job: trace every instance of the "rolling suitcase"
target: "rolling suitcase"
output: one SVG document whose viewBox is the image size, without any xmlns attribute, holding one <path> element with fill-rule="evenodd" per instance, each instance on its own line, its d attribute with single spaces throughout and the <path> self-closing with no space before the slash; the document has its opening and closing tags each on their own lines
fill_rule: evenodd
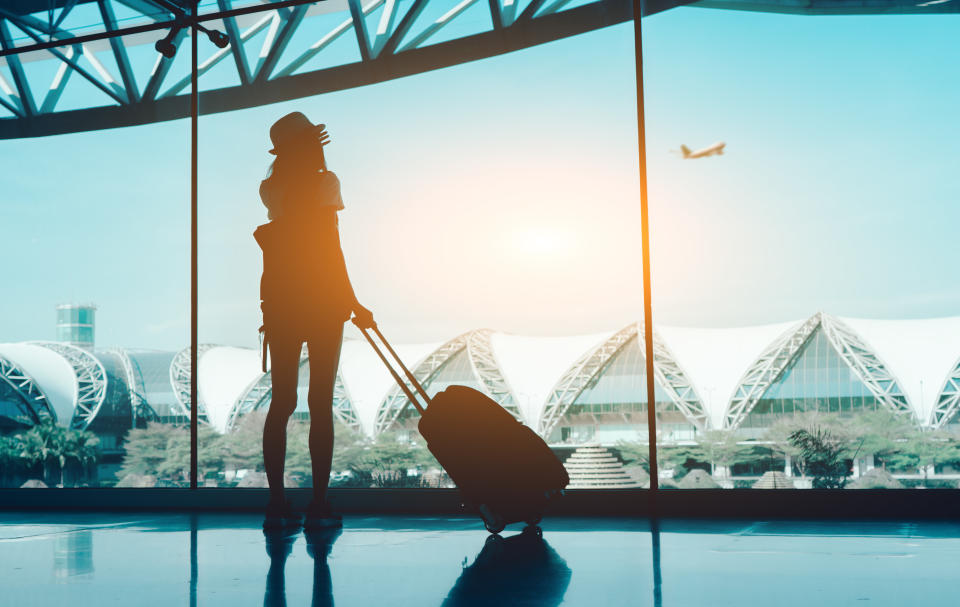
<svg viewBox="0 0 960 607">
<path fill-rule="evenodd" d="M 421 415 L 418 428 L 432 454 L 445 469 L 460 491 L 465 504 L 476 507 L 488 531 L 498 534 L 508 524 L 520 522 L 536 525 L 541 519 L 548 500 L 561 494 L 569 482 L 569 477 L 562 463 L 539 436 L 485 394 L 469 387 L 456 385 L 448 387 L 431 398 L 417 379 L 407 368 L 376 326 L 371 329 L 390 356 L 390 361 L 367 329 L 361 327 L 361 331 L 405 394 Z M 394 367 L 393 360 L 411 384 L 406 383 Z"/>
</svg>

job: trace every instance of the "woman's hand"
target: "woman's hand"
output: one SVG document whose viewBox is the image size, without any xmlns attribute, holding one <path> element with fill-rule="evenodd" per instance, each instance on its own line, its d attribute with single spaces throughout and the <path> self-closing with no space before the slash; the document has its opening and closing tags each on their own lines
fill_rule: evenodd
<svg viewBox="0 0 960 607">
<path fill-rule="evenodd" d="M 356 302 L 353 312 L 352 322 L 360 328 L 363 329 L 368 329 L 374 327 L 376 324 L 371 311 Z"/>
</svg>

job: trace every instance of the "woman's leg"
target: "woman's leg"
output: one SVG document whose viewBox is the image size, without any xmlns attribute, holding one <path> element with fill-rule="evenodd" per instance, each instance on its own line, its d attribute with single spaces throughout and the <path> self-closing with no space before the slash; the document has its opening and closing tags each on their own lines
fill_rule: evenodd
<svg viewBox="0 0 960 607">
<path fill-rule="evenodd" d="M 269 343 L 272 385 L 272 396 L 264 427 L 263 438 L 264 465 L 271 494 L 271 501 L 275 503 L 283 499 L 284 493 L 283 482 L 286 448 L 286 432 L 288 420 L 296 408 L 299 361 L 302 342 L 298 339 L 271 337 Z"/>
<path fill-rule="evenodd" d="M 321 504 L 325 499 L 331 469 L 333 446 L 333 416 L 332 412 L 333 396 L 342 340 L 343 324 L 338 323 L 308 341 L 308 348 L 310 359 L 310 374 L 308 400 L 311 420 L 310 425 L 309 444 L 312 466 L 314 497 L 315 502 Z"/>
</svg>

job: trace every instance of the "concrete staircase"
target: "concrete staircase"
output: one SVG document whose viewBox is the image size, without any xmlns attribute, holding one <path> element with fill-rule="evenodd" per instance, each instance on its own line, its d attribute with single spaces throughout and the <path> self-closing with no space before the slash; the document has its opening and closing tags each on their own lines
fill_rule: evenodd
<svg viewBox="0 0 960 607">
<path fill-rule="evenodd" d="M 564 465 L 570 477 L 569 489 L 625 488 L 636 488 L 642 485 L 626 471 L 623 466 L 606 448 L 599 446 L 585 446 L 579 448 L 566 459 Z"/>
<path fill-rule="evenodd" d="M 778 471 L 766 471 L 761 478 L 752 485 L 752 489 L 794 489 L 795 486 L 792 480 L 786 476 L 784 472 Z"/>
</svg>

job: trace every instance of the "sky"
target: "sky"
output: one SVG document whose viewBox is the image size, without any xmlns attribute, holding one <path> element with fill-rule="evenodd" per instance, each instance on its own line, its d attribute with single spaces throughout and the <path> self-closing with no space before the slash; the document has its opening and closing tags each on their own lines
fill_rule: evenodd
<svg viewBox="0 0 960 607">
<path fill-rule="evenodd" d="M 639 198 L 632 24 L 622 24 L 515 53 L 361 88 L 200 119 L 200 341 L 245 346 L 256 344 L 260 256 L 251 231 L 267 220 L 256 191 L 270 160 L 268 126 L 290 110 L 327 124 L 332 140 L 327 156 L 343 185 L 342 242 L 356 291 L 394 341 L 437 342 L 480 326 L 527 335 L 564 335 L 610 331 L 642 318 Z M 820 310 L 845 317 L 915 318 L 960 315 L 960 288 L 956 275 L 960 142 L 957 16 L 805 17 L 679 7 L 643 20 L 654 323 L 687 326 L 742 326 L 804 318 Z M 97 344 L 178 350 L 189 341 L 189 122 L 177 122 L 0 143 L 3 208 L 0 241 L 8 275 L 0 302 L 0 342 L 54 338 L 54 305 L 64 302 L 94 302 L 98 307 Z M 727 143 L 724 156 L 684 161 L 676 152 L 682 143 L 696 149 L 720 141 Z"/>
</svg>

